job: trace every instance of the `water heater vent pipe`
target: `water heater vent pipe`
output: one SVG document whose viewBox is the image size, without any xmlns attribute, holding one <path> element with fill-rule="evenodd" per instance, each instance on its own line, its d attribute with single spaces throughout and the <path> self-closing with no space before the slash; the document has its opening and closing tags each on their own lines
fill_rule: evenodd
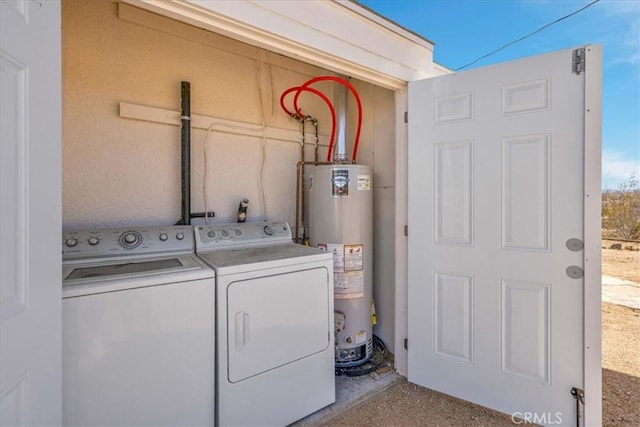
<svg viewBox="0 0 640 427">
<path fill-rule="evenodd" d="M 334 86 L 334 106 L 336 113 L 336 151 L 334 154 L 333 159 L 334 163 L 348 163 L 347 146 L 347 86 L 340 84 Z M 346 76 L 337 76 L 340 78 L 346 81 Z"/>
</svg>

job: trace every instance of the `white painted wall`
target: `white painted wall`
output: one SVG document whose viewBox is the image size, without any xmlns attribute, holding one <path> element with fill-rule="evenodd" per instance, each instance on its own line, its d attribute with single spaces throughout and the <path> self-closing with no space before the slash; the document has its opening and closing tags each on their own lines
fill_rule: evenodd
<svg viewBox="0 0 640 427">
<path fill-rule="evenodd" d="M 173 224 L 180 216 L 180 128 L 174 126 L 121 118 L 117 108 L 121 101 L 174 110 L 180 110 L 180 80 L 191 82 L 191 113 L 257 124 L 265 122 L 279 128 L 299 130 L 299 125 L 291 120 L 279 109 L 278 100 L 284 90 L 328 71 L 215 34 L 108 0 L 65 0 L 62 5 L 63 35 L 63 227 L 70 228 Z M 249 220 L 287 220 L 293 225 L 296 164 L 300 156 L 300 143 L 269 140 L 218 132 L 214 127 L 207 140 L 206 165 L 204 157 L 205 130 L 192 129 L 192 211 L 204 211 L 203 178 L 206 167 L 207 207 L 216 213 L 215 223 L 234 221 L 239 199 L 250 198 Z M 395 109 L 394 92 L 359 81 L 353 81 L 363 99 L 364 119 L 358 162 L 374 167 L 374 262 L 374 287 L 379 323 L 375 331 L 390 347 L 393 342 L 394 295 Z M 304 110 L 319 119 L 321 134 L 329 135 L 331 123 L 327 108 L 319 99 L 307 94 L 301 101 Z M 355 104 L 349 99 L 350 135 L 355 133 Z M 332 97 L 331 83 L 321 83 L 314 86 Z M 265 213 L 261 207 L 261 182 L 264 189 Z M 313 157 L 313 147 L 307 146 L 307 160 Z M 321 159 L 327 154 L 322 148 Z"/>
<path fill-rule="evenodd" d="M 180 128 L 125 119 L 118 117 L 118 102 L 123 101 L 180 110 L 180 80 L 190 81 L 192 90 L 191 110 L 195 113 L 258 124 L 262 122 L 258 84 L 258 54 L 271 61 L 272 65 L 262 64 L 263 75 L 271 68 L 274 87 L 263 86 L 267 120 L 273 113 L 273 125 L 298 129 L 276 106 L 277 98 L 285 88 L 300 83 L 323 71 L 274 55 L 267 56 L 258 49 L 209 34 L 210 43 L 203 44 L 122 21 L 117 16 L 117 5 L 109 1 L 70 1 L 63 3 L 64 141 L 63 219 L 65 227 L 141 224 L 171 224 L 180 217 Z M 249 220 L 263 219 L 259 201 L 259 173 L 262 162 L 261 138 L 233 137 L 212 131 L 208 140 L 207 206 L 216 212 L 218 221 L 232 221 L 239 200 L 246 195 L 251 201 Z M 293 194 L 298 145 L 266 141 L 264 149 L 264 185 L 266 196 L 266 218 L 293 220 L 293 203 L 289 201 L 289 194 Z M 192 208 L 202 211 L 203 142 L 206 132 L 196 129 L 192 133 Z M 318 111 L 322 130 L 328 134 L 330 124 L 325 108 L 315 102 L 310 111 Z"/>
</svg>

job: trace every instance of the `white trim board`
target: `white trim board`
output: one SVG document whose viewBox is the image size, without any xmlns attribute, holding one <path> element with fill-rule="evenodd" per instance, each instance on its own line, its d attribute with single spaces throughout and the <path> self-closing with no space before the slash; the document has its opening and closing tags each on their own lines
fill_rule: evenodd
<svg viewBox="0 0 640 427">
<path fill-rule="evenodd" d="M 199 129 L 208 130 L 224 133 L 256 137 L 264 137 L 270 140 L 276 140 L 300 144 L 301 142 L 301 132 L 297 131 L 272 127 L 262 128 L 260 125 L 195 114 L 191 114 L 191 127 Z M 119 116 L 123 118 L 139 120 L 150 122 L 177 126 L 181 126 L 181 113 L 178 111 L 123 102 L 119 103 Z M 325 135 L 319 135 L 319 146 L 326 147 L 329 145 L 329 136 Z M 306 145 L 314 145 L 314 135 L 308 135 Z"/>
<path fill-rule="evenodd" d="M 584 384 L 585 390 L 584 425 L 600 425 L 602 421 L 602 376 L 601 309 L 602 297 L 601 274 L 601 153 L 602 103 L 602 45 L 586 45 L 585 49 L 586 59 L 585 82 L 585 102 L 584 121 L 585 125 L 584 145 L 585 149 L 584 156 L 584 283 Z"/>
<path fill-rule="evenodd" d="M 122 2 L 256 46 L 389 89 L 399 89 L 406 86 L 406 82 L 433 76 L 433 44 L 390 22 L 374 16 L 370 11 L 355 4 L 330 0 L 304 2 L 304 14 L 298 7 L 292 8 L 290 1 L 272 0 L 267 2 L 247 1 L 221 1 L 215 2 L 199 0 L 179 1 L 135 0 L 119 0 Z"/>
</svg>

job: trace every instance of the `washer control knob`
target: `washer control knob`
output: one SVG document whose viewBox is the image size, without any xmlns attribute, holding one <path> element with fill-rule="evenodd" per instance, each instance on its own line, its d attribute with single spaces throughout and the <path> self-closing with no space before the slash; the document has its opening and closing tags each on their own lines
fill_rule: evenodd
<svg viewBox="0 0 640 427">
<path fill-rule="evenodd" d="M 88 239 L 88 241 L 89 245 L 94 246 L 98 244 L 99 242 L 99 241 L 98 237 L 93 236 Z"/>
<path fill-rule="evenodd" d="M 217 235 L 216 231 L 214 230 L 210 230 L 205 234 L 211 239 L 215 239 Z"/>
<path fill-rule="evenodd" d="M 121 235 L 120 239 L 120 243 L 123 247 L 128 249 L 132 249 L 138 246 L 142 241 L 142 236 L 138 232 L 134 231 L 128 231 Z"/>
<path fill-rule="evenodd" d="M 72 247 L 76 246 L 78 242 L 77 239 L 73 238 L 68 238 L 65 242 L 66 246 L 71 247 Z"/>
<path fill-rule="evenodd" d="M 274 234 L 275 232 L 275 230 L 270 226 L 272 225 L 268 225 L 264 226 L 263 230 L 265 234 L 270 236 Z"/>
<path fill-rule="evenodd" d="M 229 238 L 231 234 L 230 234 L 229 230 L 225 229 L 222 229 L 220 233 L 222 238 Z"/>
<path fill-rule="evenodd" d="M 185 236 L 184 237 L 184 233 L 180 232 L 179 231 L 176 235 L 176 238 L 179 240 L 183 240 Z"/>
<path fill-rule="evenodd" d="M 244 233 L 242 229 L 234 229 L 234 235 L 237 237 L 242 237 Z"/>
<path fill-rule="evenodd" d="M 162 233 L 159 235 L 159 239 L 162 241 L 164 241 L 168 240 L 168 235 L 166 233 Z"/>
</svg>

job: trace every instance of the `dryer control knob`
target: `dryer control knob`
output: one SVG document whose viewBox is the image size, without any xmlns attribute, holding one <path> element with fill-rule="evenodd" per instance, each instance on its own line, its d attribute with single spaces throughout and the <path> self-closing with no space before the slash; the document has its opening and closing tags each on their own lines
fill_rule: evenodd
<svg viewBox="0 0 640 427">
<path fill-rule="evenodd" d="M 179 240 L 183 240 L 185 236 L 184 235 L 182 232 L 180 232 L 176 234 L 176 238 Z"/>
<path fill-rule="evenodd" d="M 265 234 L 270 236 L 274 234 L 275 232 L 275 230 L 269 225 L 265 225 L 267 226 L 264 226 L 263 230 Z"/>
<path fill-rule="evenodd" d="M 99 243 L 99 239 L 97 237 L 93 236 L 88 239 L 88 241 L 89 245 L 94 246 L 98 244 Z"/>
<path fill-rule="evenodd" d="M 214 230 L 208 230 L 206 234 L 210 239 L 214 239 L 217 235 L 216 231 Z"/>
<path fill-rule="evenodd" d="M 234 235 L 237 237 L 242 237 L 244 233 L 242 229 L 234 229 Z"/>
<path fill-rule="evenodd" d="M 222 229 L 220 233 L 222 238 L 229 238 L 230 236 L 231 235 L 229 230 L 225 229 Z"/>
<path fill-rule="evenodd" d="M 73 238 L 68 238 L 65 242 L 66 246 L 71 247 L 72 247 L 76 246 L 78 242 L 77 239 Z"/>
<path fill-rule="evenodd" d="M 162 233 L 159 235 L 159 239 L 162 241 L 164 241 L 168 240 L 168 235 L 166 233 Z"/>
</svg>

